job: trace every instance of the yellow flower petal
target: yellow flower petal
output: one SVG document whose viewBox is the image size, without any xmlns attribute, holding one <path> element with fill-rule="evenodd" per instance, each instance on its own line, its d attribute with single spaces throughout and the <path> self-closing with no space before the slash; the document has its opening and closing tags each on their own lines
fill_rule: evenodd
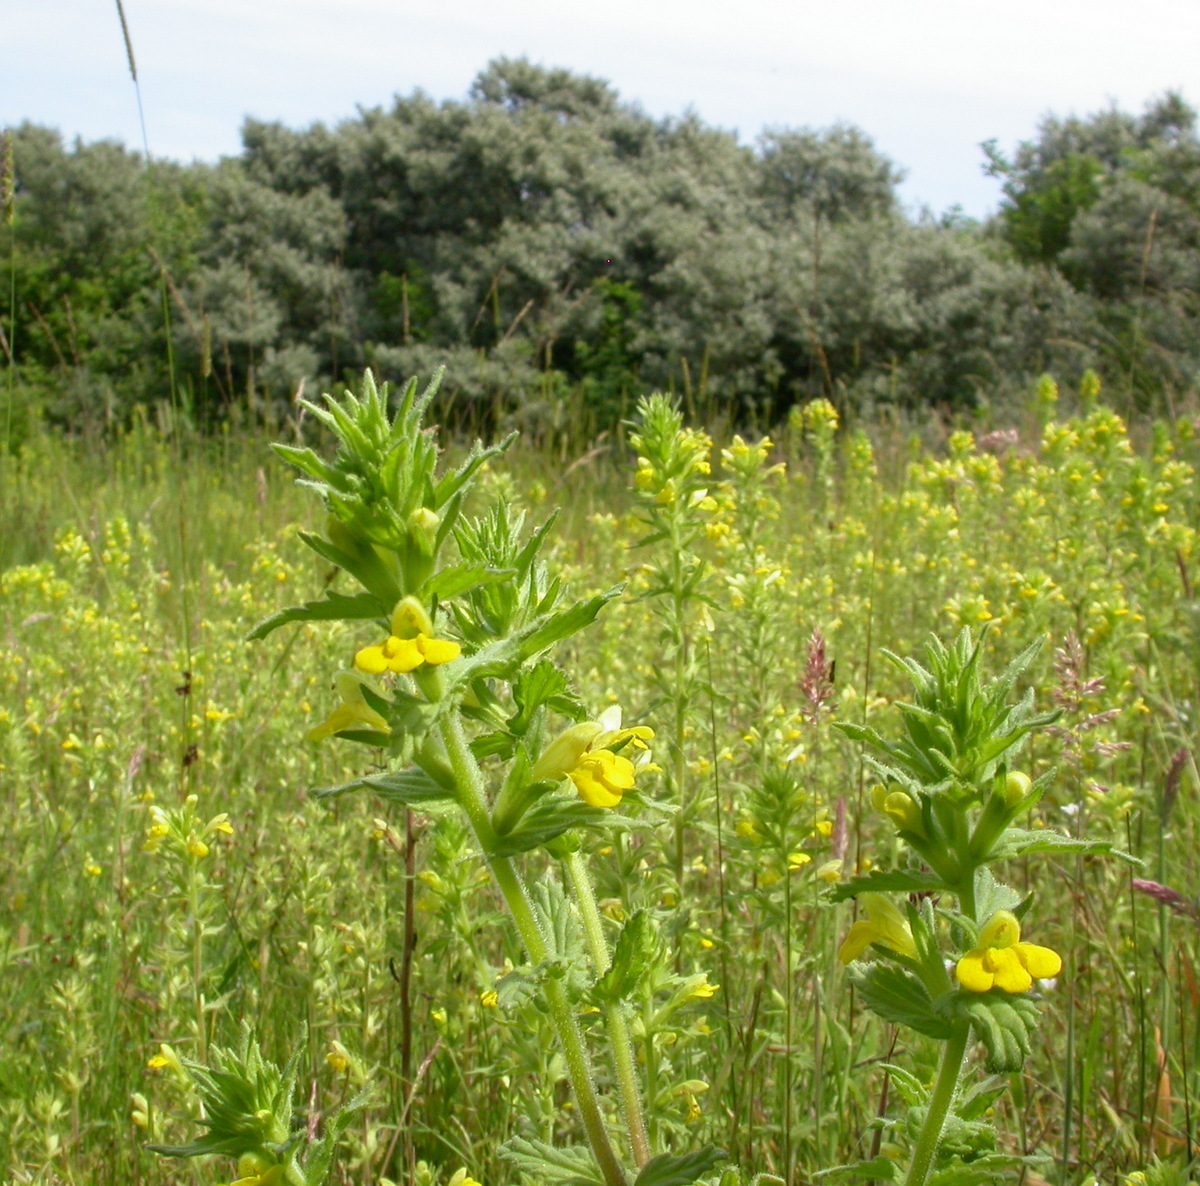
<svg viewBox="0 0 1200 1186">
<path fill-rule="evenodd" d="M 600 750 L 589 756 L 601 767 L 603 780 L 614 790 L 621 791 L 632 789 L 635 784 L 635 767 L 629 759 L 607 750 Z"/>
<path fill-rule="evenodd" d="M 458 658 L 461 653 L 461 645 L 454 641 L 427 637 L 423 634 L 418 634 L 415 641 L 418 648 L 425 661 L 432 665 L 444 664 Z"/>
<path fill-rule="evenodd" d="M 309 741 L 320 741 L 330 736 L 343 731 L 362 728 L 384 734 L 390 734 L 391 730 L 385 719 L 364 703 L 360 705 L 342 705 L 335 709 L 324 723 L 311 730 L 307 735 Z"/>
<path fill-rule="evenodd" d="M 603 808 L 615 808 L 621 802 L 621 792 L 612 788 L 598 776 L 599 772 L 593 764 L 585 764 L 570 772 L 569 776 L 582 799 L 592 806 Z"/>
<path fill-rule="evenodd" d="M 420 601 L 411 595 L 402 599 L 394 608 L 391 618 L 391 635 L 412 640 L 420 634 L 430 635 L 434 629 L 428 613 Z"/>
<path fill-rule="evenodd" d="M 363 694 L 361 683 L 353 673 L 344 672 L 337 675 L 336 682 L 342 703 L 332 712 L 327 720 L 306 734 L 309 741 L 319 741 L 345 730 L 363 728 L 390 735 L 391 730 L 386 720 L 368 704 Z"/>
<path fill-rule="evenodd" d="M 847 965 L 860 957 L 870 946 L 875 941 L 876 935 L 874 927 L 868 919 L 859 919 L 851 927 L 845 939 L 838 950 L 837 957 L 843 965 Z"/>
<path fill-rule="evenodd" d="M 1015 947 L 989 948 L 984 957 L 984 965 L 993 973 L 996 987 L 1010 993 L 1023 993 L 1032 986 L 1032 977 L 1023 965 Z"/>
<path fill-rule="evenodd" d="M 1045 979 L 1058 976 L 1063 967 L 1061 957 L 1051 949 L 1042 946 L 1026 943 L 1019 943 L 1014 946 L 1018 957 L 1033 979 Z"/>
<path fill-rule="evenodd" d="M 382 644 L 364 648 L 356 653 L 354 661 L 356 668 L 368 674 L 381 674 L 389 668 Z"/>
<path fill-rule="evenodd" d="M 600 749 L 608 749 L 615 750 L 625 742 L 629 742 L 634 749 L 643 750 L 648 748 L 647 743 L 655 737 L 653 729 L 647 726 L 636 726 L 602 733 L 595 741 L 595 748 Z"/>
<path fill-rule="evenodd" d="M 1017 917 L 1005 909 L 994 913 L 981 930 L 978 945 L 980 949 L 1003 948 L 1011 946 L 1020 940 L 1020 925 Z"/>
<path fill-rule="evenodd" d="M 994 974 L 984 966 L 984 952 L 977 948 L 963 956 L 956 965 L 955 974 L 962 987 L 973 992 L 987 992 L 992 988 L 995 980 Z"/>
<path fill-rule="evenodd" d="M 408 673 L 420 666 L 426 661 L 417 638 L 407 639 L 390 636 L 383 645 L 382 649 L 387 661 L 387 669 L 396 673 Z"/>
<path fill-rule="evenodd" d="M 898 953 L 915 958 L 918 953 L 906 918 L 887 897 L 876 893 L 859 894 L 859 900 L 865 908 L 868 916 L 877 933 L 876 941 L 882 943 Z"/>
<path fill-rule="evenodd" d="M 836 884 L 840 879 L 843 863 L 842 859 L 833 859 L 822 864 L 816 871 L 816 876 L 830 884 Z"/>
<path fill-rule="evenodd" d="M 838 958 L 845 964 L 857 958 L 873 943 L 878 943 L 899 954 L 914 958 L 918 953 L 906 919 L 889 899 L 879 893 L 862 893 L 857 898 L 868 916 L 855 922 L 838 952 Z"/>
</svg>

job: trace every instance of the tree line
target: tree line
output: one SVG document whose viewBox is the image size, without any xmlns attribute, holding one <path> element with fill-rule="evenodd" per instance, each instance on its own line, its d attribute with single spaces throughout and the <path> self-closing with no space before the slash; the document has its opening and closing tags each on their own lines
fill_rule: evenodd
<svg viewBox="0 0 1200 1186">
<path fill-rule="evenodd" d="M 771 420 L 793 403 L 824 395 L 845 408 L 933 404 L 953 409 L 1009 398 L 1046 370 L 1068 383 L 1092 368 L 1135 406 L 1149 407 L 1191 391 L 1200 361 L 1200 150 L 1194 110 L 1171 92 L 1134 115 L 1112 109 L 1087 117 L 1049 118 L 1010 155 L 987 143 L 984 166 L 1002 181 L 1003 203 L 988 221 L 904 212 L 896 195 L 901 173 L 856 127 L 774 128 L 749 145 L 691 115 L 656 120 L 595 78 L 503 58 L 481 72 L 464 100 L 437 102 L 418 92 L 340 123 L 301 130 L 248 119 L 240 155 L 211 165 L 148 161 L 115 141 L 66 145 L 56 131 L 26 123 L 7 132 L 0 249 L 13 299 L 0 303 L 3 352 L 24 400 L 58 422 L 124 416 L 132 406 L 176 397 L 205 422 L 336 384 L 367 366 L 391 381 L 447 365 L 446 396 L 469 414 L 552 417 L 571 399 L 601 425 L 623 414 L 640 391 L 665 387 L 697 405 Z"/>
</svg>

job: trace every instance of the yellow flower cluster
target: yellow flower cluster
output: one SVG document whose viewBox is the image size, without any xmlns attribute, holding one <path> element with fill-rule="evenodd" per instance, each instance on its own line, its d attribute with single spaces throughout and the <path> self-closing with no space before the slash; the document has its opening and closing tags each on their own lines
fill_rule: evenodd
<svg viewBox="0 0 1200 1186">
<path fill-rule="evenodd" d="M 615 706 L 603 713 L 599 721 L 578 724 L 567 729 L 549 744 L 530 772 L 531 781 L 557 781 L 568 777 L 584 801 L 595 807 L 614 808 L 618 806 L 624 793 L 634 788 L 638 766 L 620 751 L 626 747 L 641 755 L 648 755 L 648 742 L 654 738 L 654 730 L 645 726 L 620 728 L 621 710 Z M 652 768 L 643 761 L 641 769 L 648 771 Z"/>
<path fill-rule="evenodd" d="M 995 913 L 981 929 L 978 946 L 965 954 L 956 964 L 955 975 L 962 987 L 973 992 L 986 992 L 995 987 L 1009 993 L 1024 993 L 1031 987 L 1034 980 L 1056 977 L 1062 970 L 1062 960 L 1056 952 L 1048 948 L 1020 941 L 1020 923 L 1010 911 L 1002 910 Z"/>
<path fill-rule="evenodd" d="M 412 672 L 424 664 L 434 666 L 451 662 L 461 654 L 461 646 L 457 642 L 433 637 L 433 625 L 426 610 L 414 597 L 407 597 L 398 603 L 392 614 L 390 635 L 382 643 L 366 647 L 355 654 L 355 666 L 365 673 L 375 675 L 390 672 L 400 674 Z"/>
</svg>

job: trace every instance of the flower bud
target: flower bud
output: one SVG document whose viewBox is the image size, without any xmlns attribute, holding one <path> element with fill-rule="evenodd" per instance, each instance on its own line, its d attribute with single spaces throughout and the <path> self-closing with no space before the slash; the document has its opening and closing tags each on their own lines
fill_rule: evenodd
<svg viewBox="0 0 1200 1186">
<path fill-rule="evenodd" d="M 440 516 L 430 508 L 422 506 L 413 511 L 409 516 L 407 522 L 410 535 L 421 551 L 427 555 L 432 555 L 437 534 L 441 521 Z"/>
<path fill-rule="evenodd" d="M 262 1151 L 252 1151 L 244 1153 L 239 1157 L 237 1166 L 239 1178 L 251 1178 L 265 1173 L 277 1164 L 274 1158 Z"/>
<path fill-rule="evenodd" d="M 1029 793 L 1032 784 L 1029 776 L 1021 772 L 1009 772 L 1006 777 L 1001 793 L 1004 802 L 1010 808 L 1015 808 Z"/>
<path fill-rule="evenodd" d="M 886 796 L 883 803 L 883 810 L 895 823 L 898 829 L 924 835 L 924 829 L 921 809 L 912 797 L 902 791 L 893 791 Z"/>
</svg>

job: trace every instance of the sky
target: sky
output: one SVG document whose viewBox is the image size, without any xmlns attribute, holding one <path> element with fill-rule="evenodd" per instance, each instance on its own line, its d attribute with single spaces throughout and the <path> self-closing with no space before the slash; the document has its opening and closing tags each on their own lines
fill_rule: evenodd
<svg viewBox="0 0 1200 1186">
<path fill-rule="evenodd" d="M 909 210 L 941 213 L 956 205 L 975 218 L 996 207 L 998 182 L 983 175 L 980 142 L 995 137 L 1004 149 L 1031 137 L 1045 114 L 1086 114 L 1112 104 L 1135 111 L 1169 88 L 1200 102 L 1200 3 L 1195 0 L 992 0 L 689 0 L 611 0 L 589 4 L 547 0 L 442 0 L 437 5 L 406 0 L 123 0 L 139 76 L 149 150 L 155 156 L 210 160 L 239 151 L 241 121 L 248 115 L 300 127 L 319 121 L 332 124 L 419 88 L 439 100 L 464 97 L 474 77 L 493 57 L 510 56 L 602 77 L 656 118 L 693 111 L 751 143 L 765 127 L 857 124 L 907 173 L 900 192 Z M 115 0 L 4 0 L 0 32 L 0 126 L 28 120 L 57 128 L 69 139 L 115 138 L 140 148 L 142 136 Z"/>
</svg>

